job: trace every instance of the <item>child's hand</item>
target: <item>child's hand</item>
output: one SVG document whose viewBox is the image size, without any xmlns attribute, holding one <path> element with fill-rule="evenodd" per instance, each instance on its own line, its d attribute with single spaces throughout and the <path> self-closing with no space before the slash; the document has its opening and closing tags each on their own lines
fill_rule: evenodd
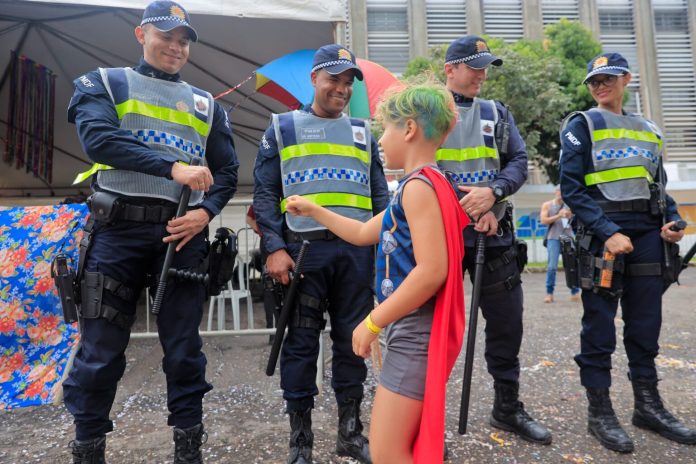
<svg viewBox="0 0 696 464">
<path fill-rule="evenodd" d="M 371 343 L 379 336 L 369 331 L 364 321 L 361 321 L 353 331 L 352 344 L 353 350 L 356 355 L 367 359 L 371 353 Z"/>
<path fill-rule="evenodd" d="M 306 216 L 310 217 L 316 205 L 310 201 L 300 196 L 296 195 L 293 195 L 287 198 L 286 209 L 290 214 L 297 216 Z"/>
</svg>

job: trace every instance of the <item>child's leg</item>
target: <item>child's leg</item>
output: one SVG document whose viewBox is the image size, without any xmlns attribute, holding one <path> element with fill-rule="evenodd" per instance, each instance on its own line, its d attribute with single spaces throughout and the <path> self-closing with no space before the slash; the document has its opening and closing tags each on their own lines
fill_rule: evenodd
<svg viewBox="0 0 696 464">
<path fill-rule="evenodd" d="M 369 437 L 371 458 L 375 464 L 411 464 L 413 460 L 413 445 L 420 425 L 423 402 L 393 392 L 379 385 L 376 392 L 370 423 L 370 430 Z"/>
</svg>

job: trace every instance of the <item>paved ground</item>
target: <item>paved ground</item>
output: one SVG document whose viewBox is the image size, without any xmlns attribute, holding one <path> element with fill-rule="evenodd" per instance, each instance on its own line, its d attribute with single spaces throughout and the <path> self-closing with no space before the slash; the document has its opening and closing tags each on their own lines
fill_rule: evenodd
<svg viewBox="0 0 696 464">
<path fill-rule="evenodd" d="M 636 452 L 627 456 L 604 450 L 586 431 L 586 403 L 572 356 L 577 351 L 581 306 L 570 302 L 565 292 L 557 293 L 555 304 L 542 304 L 544 274 L 533 273 L 524 275 L 525 299 L 525 337 L 522 349 L 522 398 L 528 410 L 552 430 L 555 439 L 550 446 L 531 445 L 506 432 L 497 432 L 487 424 L 492 401 L 492 381 L 485 371 L 482 355 L 484 346 L 479 342 L 473 384 L 469 434 L 459 437 L 456 429 L 463 360 L 462 355 L 450 382 L 446 440 L 451 451 L 451 463 L 620 463 L 696 463 L 696 447 L 678 445 L 630 425 L 632 394 L 625 374 L 626 360 L 623 346 L 619 347 L 614 358 L 614 384 L 612 395 L 619 418 L 636 443 Z M 284 463 L 289 429 L 283 409 L 277 376 L 269 380 L 263 372 L 269 349 L 266 336 L 207 337 L 204 348 L 209 360 L 208 378 L 216 387 L 205 400 L 205 423 L 210 435 L 205 449 L 206 463 Z M 108 436 L 107 459 L 111 464 L 171 462 L 173 454 L 170 430 L 167 426 L 163 376 L 160 370 L 161 351 L 156 340 L 133 340 L 127 353 L 128 367 L 120 386 L 112 412 L 116 430 Z M 692 426 L 696 426 L 696 267 L 683 273 L 683 286 L 670 289 L 665 298 L 664 322 L 661 340 L 662 354 L 658 359 L 663 397 L 673 413 Z M 61 405 L 0 412 L 0 463 L 69 463 L 67 444 L 72 434 L 71 418 Z M 347 463 L 333 455 L 336 425 L 336 407 L 330 392 L 330 373 L 327 369 L 325 383 L 314 414 L 316 440 L 315 459 L 318 464 Z M 374 393 L 375 378 L 372 370 L 367 388 L 367 399 Z M 621 322 L 617 319 L 617 338 L 621 338 Z M 483 324 L 479 324 L 479 340 L 481 340 Z"/>
</svg>

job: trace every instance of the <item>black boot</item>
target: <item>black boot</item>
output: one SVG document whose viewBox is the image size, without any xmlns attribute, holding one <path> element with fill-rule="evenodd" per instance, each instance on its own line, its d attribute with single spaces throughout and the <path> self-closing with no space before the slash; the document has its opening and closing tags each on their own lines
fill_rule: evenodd
<svg viewBox="0 0 696 464">
<path fill-rule="evenodd" d="M 76 464 L 105 464 L 105 435 L 91 440 L 76 440 L 70 441 L 68 445 L 72 449 L 73 463 Z"/>
<path fill-rule="evenodd" d="M 197 424 L 197 425 L 184 429 L 176 427 L 173 430 L 173 436 L 175 444 L 175 449 L 174 464 L 203 464 L 202 455 L 200 449 L 201 445 L 207 441 L 208 436 L 204 429 L 203 424 Z"/>
<path fill-rule="evenodd" d="M 683 444 L 696 444 L 696 431 L 685 426 L 668 411 L 664 407 L 657 388 L 657 380 L 636 379 L 632 380 L 635 402 L 635 407 L 632 419 L 633 425 L 645 429 L 651 430 L 670 440 Z"/>
<path fill-rule="evenodd" d="M 589 404 L 588 407 L 588 431 L 598 439 L 602 445 L 611 450 L 623 453 L 629 453 L 633 451 L 634 445 L 630 438 L 623 429 L 620 424 L 613 409 L 608 388 L 599 389 L 591 388 L 587 388 L 586 392 Z"/>
<path fill-rule="evenodd" d="M 312 459 L 313 433 L 311 429 L 311 407 L 303 411 L 288 411 L 291 429 L 291 433 L 289 445 L 290 451 L 287 464 L 312 464 Z"/>
<path fill-rule="evenodd" d="M 362 435 L 363 427 L 359 417 L 360 411 L 360 400 L 356 399 L 350 399 L 338 405 L 339 410 L 339 425 L 336 446 L 336 453 L 340 456 L 345 456 L 353 458 L 364 464 L 373 464 L 369 452 L 369 443 L 367 438 Z"/>
<path fill-rule="evenodd" d="M 552 435 L 544 426 L 532 418 L 524 409 L 524 404 L 518 400 L 519 383 L 515 382 L 499 381 L 494 381 L 495 396 L 494 405 L 490 420 L 490 424 L 497 428 L 515 433 L 525 440 L 546 445 L 550 444 L 552 440 Z"/>
</svg>

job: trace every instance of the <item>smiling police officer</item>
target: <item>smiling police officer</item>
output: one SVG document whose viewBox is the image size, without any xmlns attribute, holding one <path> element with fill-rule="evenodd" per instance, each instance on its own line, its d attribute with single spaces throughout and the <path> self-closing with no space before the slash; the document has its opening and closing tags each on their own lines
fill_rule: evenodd
<svg viewBox="0 0 696 464">
<path fill-rule="evenodd" d="M 78 175 L 77 182 L 92 176 L 91 218 L 85 231 L 79 266 L 82 274 L 81 341 L 71 372 L 64 384 L 65 404 L 74 417 L 77 438 L 70 444 L 75 463 L 104 463 L 105 434 L 114 429 L 108 415 L 126 365 L 125 352 L 135 317 L 137 297 L 147 284 L 146 275 L 157 275 L 161 271 L 168 242 L 179 241 L 173 262 L 174 268 L 197 270 L 207 255 L 207 224 L 221 210 L 236 191 L 238 164 L 226 113 L 208 93 L 180 80 L 179 72 L 188 60 L 190 43 L 198 38 L 183 7 L 171 1 L 155 1 L 148 5 L 134 35 L 143 48 L 143 57 L 135 68 L 101 68 L 74 80 L 75 91 L 68 109 L 69 120 L 76 124 L 82 147 L 95 164 L 88 172 Z M 157 324 L 164 355 L 162 363 L 167 383 L 168 424 L 174 427 L 175 463 L 202 463 L 199 447 L 206 440 L 202 422 L 202 398 L 212 387 L 205 379 L 206 360 L 198 330 L 206 295 L 203 283 L 188 281 L 167 286 Z M 187 214 L 173 220 L 184 184 L 192 190 Z M 202 160 L 201 166 L 189 166 L 194 156 Z"/>
<path fill-rule="evenodd" d="M 320 334 L 325 324 L 323 313 L 327 310 L 331 321 L 332 357 L 332 383 L 339 409 L 339 426 L 336 450 L 339 455 L 350 456 L 364 463 L 371 463 L 367 440 L 362 434 L 363 427 L 359 415 L 366 372 L 365 360 L 353 354 L 352 332 L 374 306 L 372 286 L 373 247 L 356 247 L 340 239 L 313 219 L 285 214 L 284 199 L 292 195 L 301 195 L 346 217 L 366 221 L 387 207 L 388 192 L 377 145 L 365 121 L 348 117 L 342 113 L 351 98 L 354 79 L 362 80 L 363 76 L 352 52 L 337 44 L 322 46 L 314 55 L 311 79 L 315 92 L 313 104 L 305 109 L 272 116 L 272 123 L 262 138 L 255 165 L 254 207 L 268 257 L 266 263 L 268 274 L 285 285 L 302 241 L 309 240 L 312 246 L 304 261 L 303 277 L 299 289 L 299 304 L 290 323 L 280 358 L 281 382 L 291 426 L 289 463 L 310 463 L 312 451 L 311 410 L 318 391 L 315 380 Z"/>
<path fill-rule="evenodd" d="M 683 426 L 663 405 L 657 387 L 658 380 L 655 364 L 662 318 L 663 268 L 663 241 L 676 242 L 683 238 L 683 231 L 669 230 L 680 219 L 674 199 L 659 190 L 665 188 L 666 180 L 661 161 L 663 149 L 663 135 L 654 123 L 640 116 L 623 110 L 623 96 L 631 78 L 627 61 L 619 53 L 604 53 L 590 60 L 584 81 L 598 107 L 568 115 L 561 131 L 562 154 L 560 159 L 562 196 L 578 218 L 577 248 L 580 255 L 579 269 L 584 312 L 582 320 L 581 351 L 575 358 L 588 399 L 588 429 L 606 448 L 620 452 L 632 452 L 634 443 L 622 428 L 614 412 L 609 393 L 611 382 L 611 359 L 616 343 L 615 317 L 620 299 L 624 324 L 623 339 L 629 363 L 628 375 L 633 387 L 635 403 L 632 424 L 650 430 L 679 443 L 696 444 L 696 431 Z"/>
<path fill-rule="evenodd" d="M 485 357 L 488 369 L 494 380 L 495 397 L 490 423 L 495 427 L 516 433 L 525 440 L 550 445 L 552 438 L 550 432 L 525 411 L 523 403 L 518 400 L 520 367 L 518 356 L 523 334 L 523 296 L 511 210 L 505 199 L 519 190 L 527 179 L 527 151 L 511 113 L 499 102 L 477 98 L 487 77 L 488 66 L 501 66 L 503 61 L 491 53 L 485 40 L 475 35 L 467 35 L 452 42 L 447 49 L 445 61 L 446 86 L 452 92 L 459 111 L 458 122 L 437 153 L 438 166 L 450 173 L 466 194 L 461 203 L 468 215 L 475 219 L 464 231 L 466 253 L 464 265 L 473 281 L 475 268 L 475 255 L 474 246 L 477 233 L 486 233 L 485 272 L 482 278 L 481 309 L 486 322 Z"/>
</svg>

